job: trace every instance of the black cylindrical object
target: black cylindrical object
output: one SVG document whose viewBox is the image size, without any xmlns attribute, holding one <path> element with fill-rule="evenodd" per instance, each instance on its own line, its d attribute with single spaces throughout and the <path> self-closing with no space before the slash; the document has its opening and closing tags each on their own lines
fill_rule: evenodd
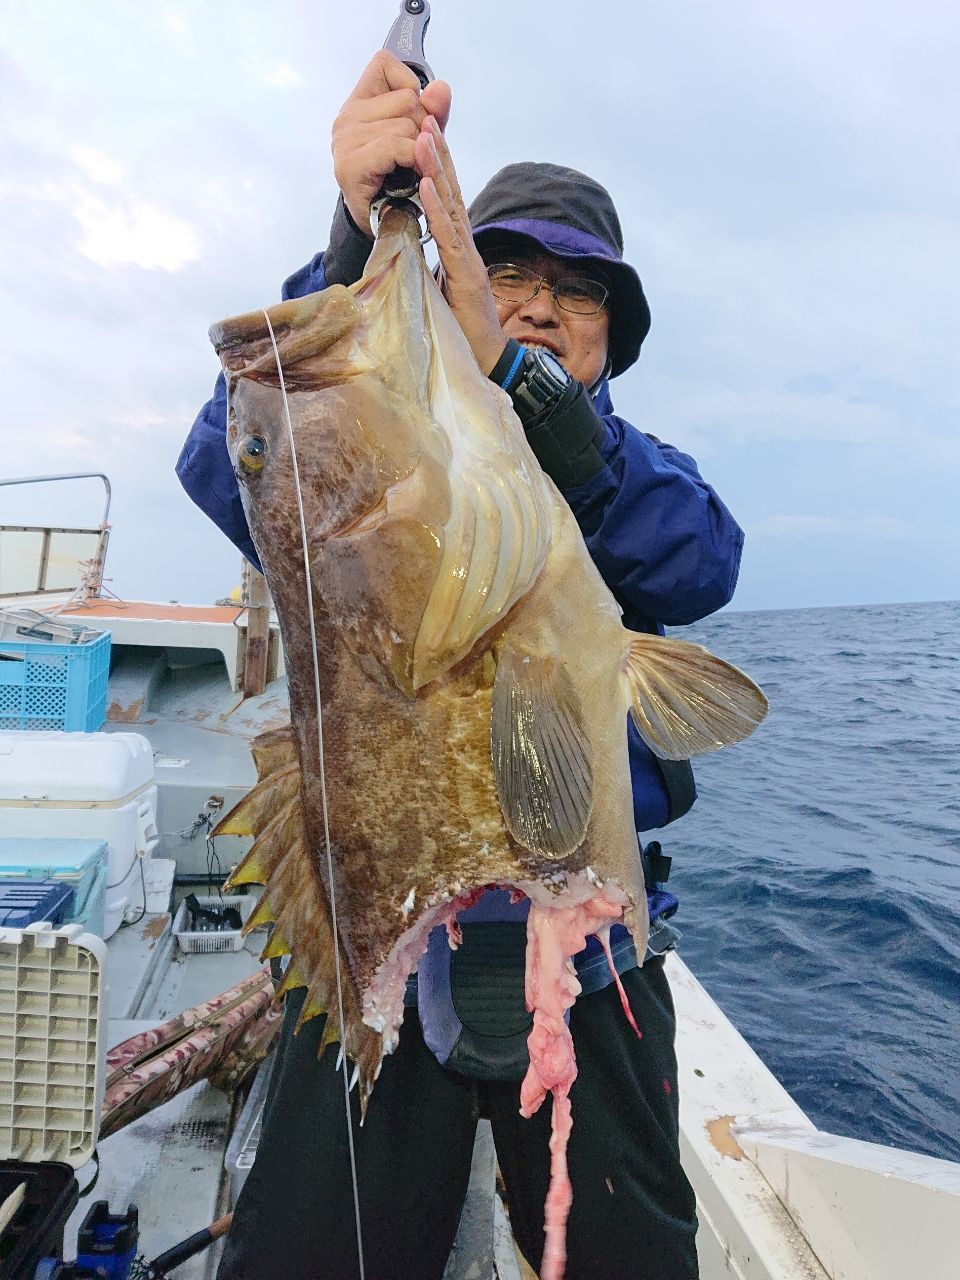
<svg viewBox="0 0 960 1280">
<path fill-rule="evenodd" d="M 0 1164 L 0 1204 L 22 1183 L 26 1184 L 23 1201 L 0 1238 L 0 1274 L 4 1280 L 32 1280 L 38 1265 L 46 1257 L 62 1256 L 64 1226 L 79 1198 L 79 1187 L 73 1169 L 65 1163 L 51 1161 L 38 1163 L 4 1160 Z"/>
</svg>

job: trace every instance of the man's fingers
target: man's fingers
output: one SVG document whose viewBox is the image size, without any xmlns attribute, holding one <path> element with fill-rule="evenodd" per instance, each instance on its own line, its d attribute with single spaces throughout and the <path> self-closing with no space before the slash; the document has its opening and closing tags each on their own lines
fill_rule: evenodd
<svg viewBox="0 0 960 1280">
<path fill-rule="evenodd" d="M 430 232 L 437 247 L 445 273 L 449 276 L 452 270 L 457 275 L 456 262 L 462 253 L 462 243 L 438 192 L 433 178 L 425 175 L 419 185 L 419 193 Z"/>
<path fill-rule="evenodd" d="M 419 193 L 432 235 L 436 243 L 444 276 L 443 291 L 481 369 L 487 373 L 494 367 L 503 350 L 505 340 L 484 266 L 473 245 L 465 218 L 458 222 L 446 207 L 433 177 L 425 175 L 420 182 Z"/>
<path fill-rule="evenodd" d="M 456 171 L 442 136 L 439 142 L 435 139 L 441 164 L 450 187 L 452 198 L 462 210 L 464 219 L 468 219 L 466 202 L 463 196 Z"/>
<path fill-rule="evenodd" d="M 412 89 L 405 88 L 382 93 L 375 97 L 356 101 L 351 113 L 358 122 L 371 123 L 391 119 L 409 119 L 420 129 L 428 111 L 421 105 L 419 95 Z"/>
<path fill-rule="evenodd" d="M 412 168 L 415 163 L 415 150 L 416 144 L 413 138 L 378 136 L 358 148 L 357 158 L 365 172 L 371 175 L 379 175 L 375 184 L 375 190 L 379 188 L 380 181 L 396 167 Z"/>
<path fill-rule="evenodd" d="M 442 80 L 431 81 L 421 92 L 420 77 L 391 53 L 381 50 L 368 64 L 347 100 L 355 102 L 372 102 L 400 91 L 411 93 L 422 100 L 423 113 L 433 115 L 437 120 L 441 130 L 445 129 L 449 119 L 452 101 L 452 92 L 448 83 Z M 366 116 L 371 119 L 383 117 Z"/>
<path fill-rule="evenodd" d="M 377 135 L 365 142 L 355 144 L 351 151 L 351 159 L 349 169 L 334 163 L 334 174 L 354 216 L 362 204 L 368 212 L 370 202 L 378 191 L 386 175 L 398 167 L 413 168 L 415 163 L 415 140 L 411 138 Z"/>
<path fill-rule="evenodd" d="M 407 89 L 419 92 L 420 84 L 418 76 L 408 67 L 387 50 L 380 50 L 371 60 L 361 75 L 348 100 L 365 99 L 373 98 L 394 90 Z"/>
<path fill-rule="evenodd" d="M 429 83 L 423 90 L 420 100 L 425 112 L 435 117 L 441 130 L 446 128 L 449 118 L 452 100 L 452 92 L 448 83 L 441 80 L 436 80 Z"/>
<path fill-rule="evenodd" d="M 350 139 L 352 147 L 362 147 L 369 141 L 379 139 L 388 140 L 392 138 L 400 138 L 414 142 L 422 132 L 413 121 L 405 117 L 401 117 L 380 121 L 358 123 L 353 126 L 350 133 Z"/>
<path fill-rule="evenodd" d="M 426 131 L 420 130 L 416 139 L 416 161 L 417 167 L 421 174 L 432 179 L 437 186 L 441 199 L 445 194 L 449 198 L 449 185 L 446 181 L 432 135 Z"/>
<path fill-rule="evenodd" d="M 435 241 L 446 276 L 456 282 L 468 279 L 475 288 L 479 280 L 478 261 L 466 219 L 450 202 L 449 189 L 442 174 L 438 177 L 431 172 L 424 175 L 419 186 L 419 192 L 431 235 Z M 419 168 L 421 160 L 418 151 L 417 162 Z"/>
<path fill-rule="evenodd" d="M 437 201 L 437 212 L 442 211 L 445 223 L 449 223 L 452 229 L 456 226 L 457 220 L 449 183 L 440 163 L 432 135 L 421 132 L 416 140 L 415 149 L 415 165 L 425 179 L 429 179 L 431 200 Z"/>
<path fill-rule="evenodd" d="M 456 175 L 444 143 L 444 150 L 448 164 L 444 166 L 437 140 L 436 130 L 428 131 L 426 126 L 416 140 L 416 164 L 422 175 L 431 179 L 433 189 L 445 216 L 445 222 L 449 223 L 451 236 L 455 236 L 460 244 L 461 251 L 465 248 L 473 249 L 468 218 L 456 180 Z M 432 226 L 431 231 L 437 239 Z"/>
<path fill-rule="evenodd" d="M 428 130 L 432 136 L 440 164 L 453 196 L 459 203 L 463 204 L 463 199 L 455 169 L 446 140 L 443 134 L 439 123 L 434 116 L 428 115 L 425 121 L 424 128 Z"/>
</svg>

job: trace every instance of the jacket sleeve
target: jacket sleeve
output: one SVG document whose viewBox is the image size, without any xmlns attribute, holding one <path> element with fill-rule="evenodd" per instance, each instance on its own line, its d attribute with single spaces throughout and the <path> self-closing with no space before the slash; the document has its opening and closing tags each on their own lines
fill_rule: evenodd
<svg viewBox="0 0 960 1280">
<path fill-rule="evenodd" d="M 731 599 L 738 575 L 743 533 L 712 488 L 702 479 L 693 458 L 638 431 L 613 413 L 607 384 L 602 382 L 594 400 L 578 382 L 572 382 L 557 404 L 531 417 L 517 401 L 517 371 L 523 347 L 511 338 L 489 376 L 509 393 L 535 456 L 562 493 L 577 520 L 595 564 L 624 611 L 624 620 L 630 628 L 648 631 L 695 621 L 720 608 Z"/>
<path fill-rule="evenodd" d="M 732 597 L 739 570 L 743 533 L 713 489 L 701 478 L 694 459 L 640 431 L 612 413 L 607 385 L 602 383 L 595 400 L 575 382 L 554 409 L 524 422 L 527 439 L 545 472 L 553 479 L 574 514 L 596 566 L 623 609 L 626 626 L 647 631 L 693 622 L 724 606 Z M 503 386 L 501 376 L 520 345 L 510 341 L 490 377 Z"/>
<path fill-rule="evenodd" d="M 740 566 L 743 532 L 711 486 L 702 478 L 693 458 L 643 433 L 611 413 L 602 417 L 603 437 L 597 442 L 598 470 L 578 486 L 561 489 L 576 518 L 597 568 L 625 611 L 625 622 L 636 627 L 636 616 L 670 626 L 691 623 L 719 609 L 732 598 Z"/>
<path fill-rule="evenodd" d="M 261 568 L 250 534 L 226 443 L 227 399 L 224 374 L 217 377 L 213 396 L 201 409 L 184 445 L 176 466 L 176 473 L 188 495 L 257 569 Z"/>
</svg>

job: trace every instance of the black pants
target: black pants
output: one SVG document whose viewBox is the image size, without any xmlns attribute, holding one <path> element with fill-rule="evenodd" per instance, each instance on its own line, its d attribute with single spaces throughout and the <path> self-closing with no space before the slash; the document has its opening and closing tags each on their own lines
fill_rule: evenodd
<svg viewBox="0 0 960 1280">
<path fill-rule="evenodd" d="M 578 999 L 570 1015 L 579 1073 L 571 1092 L 573 1125 L 568 1158 L 574 1197 L 567 1230 L 567 1280 L 697 1280 L 695 1198 L 679 1163 L 673 1005 L 660 957 L 622 978 L 643 1040 L 629 1028 L 614 987 Z M 359 1182 L 366 1280 L 440 1280 L 454 1240 L 469 1176 L 477 1117 L 490 1118 L 516 1242 L 535 1270 L 543 1249 L 543 1208 L 549 1181 L 550 1097 L 530 1121 L 518 1115 L 519 1085 L 477 1083 L 440 1067 L 424 1043 L 415 1011 L 408 1009 L 396 1052 L 386 1059 L 361 1129 L 354 1092 L 354 1131 Z M 303 993 L 291 995 L 271 1081 L 257 1158 L 239 1199 L 217 1280 L 353 1280 L 358 1276 L 355 1222 L 341 1074 L 335 1070 L 336 1046 L 315 1060 L 322 1019 L 292 1035 Z"/>
</svg>

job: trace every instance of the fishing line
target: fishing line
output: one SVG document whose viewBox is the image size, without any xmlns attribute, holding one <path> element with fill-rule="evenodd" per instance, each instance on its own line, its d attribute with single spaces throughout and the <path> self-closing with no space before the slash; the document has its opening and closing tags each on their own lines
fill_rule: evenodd
<svg viewBox="0 0 960 1280">
<path fill-rule="evenodd" d="M 313 601 L 311 569 L 295 441 L 278 346 L 268 312 L 264 308 L 263 312 L 274 351 L 288 434 L 303 553 L 307 605 L 310 629 L 317 715 L 319 760 L 323 823 L 329 886 L 329 892 L 334 944 L 334 963 L 337 989 L 339 1022 L 341 1039 L 345 1106 L 354 1204 L 360 1280 L 365 1280 L 358 1181 L 350 1096 L 349 1064 L 344 1042 L 346 1035 L 334 875 L 329 825 L 325 777 L 323 731 L 318 649 Z"/>
</svg>

